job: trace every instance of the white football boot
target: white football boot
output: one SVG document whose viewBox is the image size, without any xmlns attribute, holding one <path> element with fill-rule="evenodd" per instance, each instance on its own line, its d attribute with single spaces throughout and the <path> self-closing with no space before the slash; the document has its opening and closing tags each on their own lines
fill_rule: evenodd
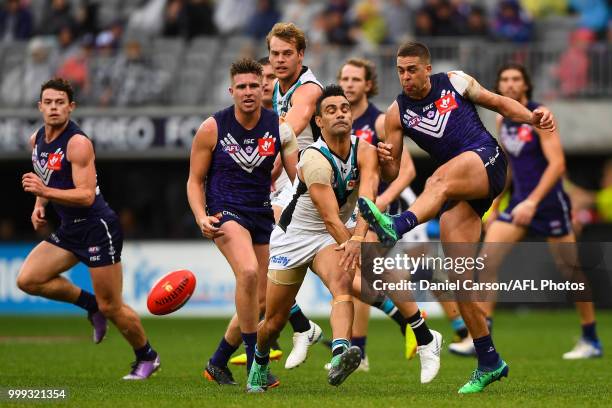
<svg viewBox="0 0 612 408">
<path fill-rule="evenodd" d="M 321 328 L 317 324 L 310 320 L 310 329 L 305 332 L 297 332 L 293 334 L 293 348 L 287 358 L 285 364 L 285 369 L 292 369 L 300 365 L 306 360 L 309 347 L 318 342 L 321 338 L 323 333 Z"/>
<path fill-rule="evenodd" d="M 417 354 L 419 355 L 421 367 L 421 383 L 429 383 L 435 378 L 440 368 L 440 361 L 441 347 L 443 342 L 442 335 L 438 332 L 430 329 L 433 339 L 429 344 L 420 346 L 417 347 Z"/>
<path fill-rule="evenodd" d="M 448 347 L 449 351 L 455 355 L 473 357 L 471 356 L 476 356 L 476 352 L 472 337 L 468 336 L 457 342 L 450 343 Z"/>
<path fill-rule="evenodd" d="M 563 354 L 563 359 L 568 360 L 586 359 L 593 358 L 602 357 L 603 353 L 601 346 L 598 342 L 592 342 L 581 338 L 577 343 L 572 350 Z"/>
</svg>

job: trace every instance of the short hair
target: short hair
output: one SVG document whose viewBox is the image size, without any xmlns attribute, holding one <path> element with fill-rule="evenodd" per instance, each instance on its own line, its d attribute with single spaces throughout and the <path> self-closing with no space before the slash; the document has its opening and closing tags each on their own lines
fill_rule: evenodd
<svg viewBox="0 0 612 408">
<path fill-rule="evenodd" d="M 323 101 L 327 98 L 335 96 L 341 96 L 346 98 L 345 94 L 342 87 L 336 84 L 331 84 L 324 88 L 322 93 L 319 97 L 316 102 L 316 110 L 315 112 L 316 116 L 321 116 L 321 106 Z"/>
<path fill-rule="evenodd" d="M 373 62 L 369 60 L 362 58 L 350 58 L 341 66 L 338 72 L 338 82 L 341 78 L 342 70 L 346 65 L 351 65 L 360 68 L 364 68 L 365 72 L 365 81 L 371 81 L 371 89 L 367 92 L 366 96 L 369 98 L 374 96 L 378 94 L 378 85 L 376 68 Z"/>
<path fill-rule="evenodd" d="M 263 70 L 262 65 L 258 62 L 250 58 L 242 58 L 232 63 L 230 70 L 230 77 L 233 79 L 236 75 L 241 74 L 251 73 L 255 74 L 260 77 L 264 76 L 263 75 Z"/>
<path fill-rule="evenodd" d="M 294 24 L 292 23 L 286 23 L 280 22 L 275 24 L 267 36 L 266 39 L 268 50 L 270 50 L 270 44 L 272 37 L 277 37 L 284 41 L 294 44 L 298 52 L 306 50 L 306 39 L 303 31 Z"/>
<path fill-rule="evenodd" d="M 528 99 L 532 99 L 533 90 L 533 86 L 530 75 L 524 65 L 514 62 L 510 62 L 503 65 L 498 69 L 494 92 L 501 94 L 499 88 L 499 84 L 501 79 L 501 75 L 508 70 L 516 70 L 520 72 L 527 87 L 526 95 Z"/>
<path fill-rule="evenodd" d="M 418 42 L 412 41 L 408 41 L 400 45 L 397 53 L 397 57 L 404 57 L 413 56 L 418 57 L 424 62 L 428 64 L 431 62 L 431 55 L 429 49 L 423 44 Z"/>
<path fill-rule="evenodd" d="M 259 59 L 258 59 L 257 63 L 258 62 L 263 66 L 270 65 L 269 57 L 267 56 Z"/>
<path fill-rule="evenodd" d="M 52 89 L 65 92 L 67 94 L 69 103 L 72 103 L 74 99 L 74 91 L 69 81 L 65 79 L 60 77 L 56 77 L 49 80 L 42 84 L 40 93 L 39 100 L 42 100 L 42 96 L 43 92 L 47 89 Z"/>
</svg>

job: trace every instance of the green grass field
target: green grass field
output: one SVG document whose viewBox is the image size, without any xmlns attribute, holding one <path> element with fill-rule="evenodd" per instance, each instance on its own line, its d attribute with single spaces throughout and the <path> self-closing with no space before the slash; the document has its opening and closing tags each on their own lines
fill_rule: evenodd
<svg viewBox="0 0 612 408">
<path fill-rule="evenodd" d="M 493 384 L 480 395 L 458 396 L 457 388 L 464 383 L 475 366 L 475 359 L 454 357 L 445 350 L 439 375 L 430 385 L 420 385 L 418 358 L 409 362 L 403 358 L 403 340 L 394 324 L 386 320 L 371 320 L 368 350 L 371 368 L 369 373 L 356 372 L 339 388 L 328 386 L 323 366 L 330 356 L 326 347 L 315 345 L 305 365 L 291 371 L 285 370 L 282 364 L 273 363 L 272 370 L 281 379 L 281 386 L 262 395 L 249 395 L 244 392 L 245 368 L 237 367 L 233 370 L 240 387 L 222 388 L 201 378 L 201 370 L 222 335 L 226 321 L 218 319 L 146 319 L 144 323 L 152 343 L 162 357 L 162 370 L 147 382 L 125 382 L 120 379 L 128 371 L 133 354 L 114 327 L 101 345 L 94 345 L 89 341 L 90 329 L 84 318 L 60 317 L 0 317 L 0 388 L 68 388 L 69 399 L 56 404 L 83 407 L 97 406 L 128 407 L 236 406 L 290 407 L 385 407 L 492 406 L 496 407 L 535 406 L 557 407 L 608 406 L 612 405 L 612 366 L 609 357 L 587 361 L 562 361 L 561 354 L 571 348 L 580 331 L 572 311 L 557 312 L 501 313 L 496 317 L 494 334 L 496 346 L 510 366 L 509 378 Z M 612 349 L 612 312 L 598 314 L 598 331 L 607 351 Z M 451 331 L 448 323 L 441 319 L 429 319 L 429 326 L 443 332 L 446 342 L 450 339 Z M 286 349 L 290 348 L 290 333 L 286 329 L 280 342 Z M 318 319 L 326 333 L 330 333 L 328 322 Z M 22 402 L 11 405 L 25 406 Z M 6 398 L 0 405 L 8 404 Z"/>
</svg>

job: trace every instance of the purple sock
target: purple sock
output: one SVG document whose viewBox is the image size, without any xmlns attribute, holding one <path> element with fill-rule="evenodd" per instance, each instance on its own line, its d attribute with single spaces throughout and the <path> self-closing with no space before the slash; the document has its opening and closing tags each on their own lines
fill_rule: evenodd
<svg viewBox="0 0 612 408">
<path fill-rule="evenodd" d="M 478 365 L 479 369 L 494 369 L 498 367 L 500 359 L 500 357 L 495 348 L 490 334 L 482 337 L 474 339 L 473 341 L 476 351 L 478 359 Z"/>
<path fill-rule="evenodd" d="M 401 236 L 407 232 L 411 230 L 418 225 L 418 221 L 416 216 L 412 211 L 407 210 L 398 216 L 393 217 L 394 223 L 394 227 L 398 235 Z"/>
<path fill-rule="evenodd" d="M 257 331 L 252 333 L 241 333 L 244 344 L 247 357 L 247 373 L 250 369 L 254 358 L 255 352 L 255 348 L 257 341 Z"/>
<path fill-rule="evenodd" d="M 366 355 L 366 350 L 365 352 L 366 344 L 366 336 L 362 336 L 364 337 L 352 337 L 351 340 L 351 345 L 359 347 L 361 351 L 361 358 L 364 359 Z"/>
<path fill-rule="evenodd" d="M 228 343 L 224 337 L 223 337 L 219 344 L 217 349 L 213 355 L 210 360 L 211 364 L 219 367 L 223 367 L 227 366 L 227 364 L 232 354 L 238 349 L 239 345 L 234 346 Z"/>
</svg>

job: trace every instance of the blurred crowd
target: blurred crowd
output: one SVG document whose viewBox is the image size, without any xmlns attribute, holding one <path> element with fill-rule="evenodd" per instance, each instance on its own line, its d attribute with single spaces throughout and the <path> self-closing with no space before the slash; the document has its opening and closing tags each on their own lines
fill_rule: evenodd
<svg viewBox="0 0 612 408">
<path fill-rule="evenodd" d="M 518 44 L 539 40 L 538 23 L 549 18 L 571 16 L 572 27 L 564 36 L 569 39 L 570 47 L 562 56 L 554 75 L 560 79 L 562 96 L 571 96 L 584 88 L 590 70 L 588 52 L 596 42 L 612 44 L 612 26 L 610 22 L 610 7 L 607 0 L 430 0 L 293 0 L 285 2 L 268 0 L 4 0 L 0 11 L 1 69 L 0 99 L 4 106 L 30 106 L 36 100 L 40 83 L 54 74 L 70 79 L 76 89 L 79 103 L 98 106 L 136 106 L 158 100 L 172 78 L 167 71 L 151 63 L 151 55 L 142 50 L 151 38 L 181 38 L 187 41 L 201 36 L 243 36 L 261 42 L 274 24 L 279 21 L 292 21 L 306 30 L 311 47 L 332 45 L 356 47 L 361 52 L 374 52 L 380 47 L 396 44 L 408 38 L 463 37 Z M 607 44 L 602 52 L 610 52 Z M 137 86 L 147 82 L 147 87 Z"/>
</svg>

